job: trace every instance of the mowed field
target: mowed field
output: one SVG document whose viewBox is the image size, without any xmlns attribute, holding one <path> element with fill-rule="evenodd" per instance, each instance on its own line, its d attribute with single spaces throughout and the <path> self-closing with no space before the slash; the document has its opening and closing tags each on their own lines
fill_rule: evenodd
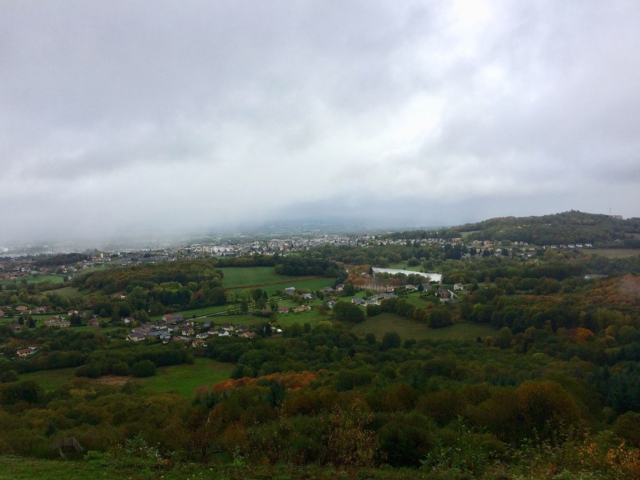
<svg viewBox="0 0 640 480">
<path fill-rule="evenodd" d="M 201 386 L 210 386 L 216 383 L 229 378 L 234 367 L 234 364 L 222 363 L 204 358 L 198 358 L 193 365 L 185 364 L 158 368 L 155 376 L 144 378 L 122 377 L 110 377 L 119 380 L 117 384 L 122 384 L 128 381 L 134 381 L 145 387 L 157 392 L 170 391 L 176 391 L 185 396 L 191 396 L 196 389 Z M 74 378 L 75 368 L 41 371 L 19 375 L 21 381 L 28 380 L 35 381 L 46 391 L 53 391 L 63 383 Z M 101 379 L 96 379 L 91 382 L 101 383 Z"/>
<path fill-rule="evenodd" d="M 448 327 L 437 329 L 433 329 L 421 322 L 405 318 L 393 313 L 381 313 L 383 314 L 368 318 L 363 322 L 354 326 L 350 331 L 362 337 L 368 333 L 373 333 L 379 341 L 385 333 L 393 331 L 397 332 L 403 340 L 411 339 L 420 340 L 428 339 L 431 340 L 448 340 L 475 341 L 478 337 L 482 338 L 496 334 L 497 330 L 491 326 L 468 323 L 461 323 Z"/>
<path fill-rule="evenodd" d="M 237 268 L 221 268 L 224 274 L 223 285 L 227 288 L 231 288 L 252 285 L 258 285 L 262 284 L 286 281 L 292 278 L 283 275 L 279 275 L 274 272 L 274 267 L 239 267 Z"/>
<path fill-rule="evenodd" d="M 27 283 L 38 283 L 47 282 L 58 283 L 62 283 L 64 279 L 61 275 L 31 275 L 27 277 L 26 276 Z M 15 281 L 12 280 L 2 280 L 0 283 L 3 284 L 11 284 Z M 22 277 L 15 280 L 18 285 L 20 285 L 22 281 L 25 277 Z"/>
<path fill-rule="evenodd" d="M 623 258 L 635 256 L 640 254 L 640 249 L 606 249 L 590 248 L 588 249 L 579 249 L 582 254 L 590 256 L 594 255 L 598 255 L 603 256 L 609 258 Z"/>
<path fill-rule="evenodd" d="M 317 309 L 298 313 L 276 313 L 278 326 L 290 326 L 296 323 L 303 325 L 307 323 L 312 325 L 322 320 L 329 321 L 336 320 L 332 316 L 320 314 Z M 213 317 L 208 318 L 218 324 L 227 324 L 251 326 L 260 325 L 270 320 L 267 318 L 248 314 L 246 315 L 236 315 Z"/>
</svg>

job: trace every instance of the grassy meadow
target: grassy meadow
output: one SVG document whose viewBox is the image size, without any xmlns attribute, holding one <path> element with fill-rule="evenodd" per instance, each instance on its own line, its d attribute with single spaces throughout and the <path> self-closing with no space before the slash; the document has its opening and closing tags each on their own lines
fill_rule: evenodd
<svg viewBox="0 0 640 480">
<path fill-rule="evenodd" d="M 199 317 L 213 314 L 225 311 L 229 305 L 221 305 L 217 306 L 205 307 L 198 309 L 181 311 L 176 313 L 184 314 L 185 318 Z M 161 320 L 164 315 L 157 315 L 155 316 L 151 316 L 150 319 L 152 321 L 157 321 Z M 237 306 L 238 305 L 230 304 L 233 306 Z"/>
<path fill-rule="evenodd" d="M 191 396 L 197 388 L 204 385 L 209 386 L 229 378 L 234 367 L 234 364 L 221 363 L 205 358 L 198 358 L 193 365 L 184 364 L 157 368 L 155 376 L 144 378 L 122 377 L 111 377 L 119 380 L 118 384 L 134 381 L 145 387 L 157 392 L 170 391 L 176 391 L 185 396 Z M 66 369 L 47 370 L 19 375 L 19 381 L 35 381 L 46 391 L 53 391 L 63 383 L 74 378 L 75 368 L 64 368 Z M 104 381 L 105 377 L 91 381 L 98 383 L 109 383 Z"/>
<path fill-rule="evenodd" d="M 197 479 L 210 480 L 242 480 L 247 479 L 300 480 L 306 479 L 329 480 L 348 476 L 342 467 L 322 467 L 314 465 L 298 466 L 284 462 L 277 465 L 254 466 L 250 467 L 218 464 L 174 463 L 161 464 L 150 461 L 145 462 L 135 458 L 125 458 L 106 460 L 102 458 L 71 461 L 35 459 L 13 456 L 1 456 L 0 461 L 0 480 L 91 480 L 95 479 L 140 480 L 156 479 L 173 480 Z M 392 469 L 358 468 L 358 477 L 374 480 L 408 480 L 434 478 L 428 472 L 414 469 Z"/>
<path fill-rule="evenodd" d="M 227 288 L 234 288 L 243 286 L 254 285 L 286 281 L 292 278 L 283 275 L 279 275 L 274 272 L 274 267 L 230 267 L 220 269 L 224 272 L 223 285 Z"/>
<path fill-rule="evenodd" d="M 70 297 L 81 296 L 83 292 L 80 292 L 78 288 L 74 287 L 62 287 L 64 288 L 60 288 L 52 290 L 49 292 L 62 296 L 66 297 Z"/>
<path fill-rule="evenodd" d="M 16 279 L 15 282 L 16 284 L 21 285 L 22 284 L 22 280 L 26 279 L 28 283 L 41 283 L 45 282 L 58 283 L 63 283 L 64 278 L 60 275 L 50 274 L 44 274 L 42 275 L 30 275 L 27 277 L 21 277 Z M 5 285 L 14 283 L 14 280 L 1 280 L 0 284 Z"/>
<path fill-rule="evenodd" d="M 403 317 L 393 313 L 381 313 L 383 314 L 368 318 L 364 322 L 354 325 L 351 331 L 359 336 L 363 336 L 370 332 L 374 334 L 379 341 L 385 333 L 392 331 L 397 332 L 403 340 L 411 339 L 420 340 L 449 340 L 474 341 L 479 337 L 483 338 L 490 335 L 495 335 L 496 329 L 490 326 L 467 323 L 459 323 L 446 328 L 433 329 L 421 322 Z"/>
<path fill-rule="evenodd" d="M 63 383 L 73 378 L 76 368 L 63 368 L 65 369 L 45 370 L 29 373 L 19 375 L 19 381 L 33 381 L 37 383 L 46 391 L 52 391 L 59 387 Z"/>
<path fill-rule="evenodd" d="M 158 368 L 155 376 L 141 379 L 133 379 L 145 387 L 158 392 L 170 391 L 174 390 L 179 392 L 182 396 L 192 396 L 194 392 L 198 387 L 205 386 L 209 386 L 229 378 L 234 367 L 233 364 L 217 362 L 207 358 L 198 358 L 192 366 L 187 364 Z"/>
</svg>

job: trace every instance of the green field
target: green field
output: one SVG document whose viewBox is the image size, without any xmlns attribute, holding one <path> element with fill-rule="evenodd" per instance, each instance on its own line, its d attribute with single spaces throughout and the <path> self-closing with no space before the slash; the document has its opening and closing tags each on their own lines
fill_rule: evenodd
<svg viewBox="0 0 640 480">
<path fill-rule="evenodd" d="M 405 298 L 407 302 L 416 307 L 420 308 L 424 308 L 430 304 L 433 304 L 421 298 L 419 294 L 411 294 L 406 297 Z"/>
<path fill-rule="evenodd" d="M 480 232 L 480 230 L 475 230 L 477 231 L 473 231 L 461 232 L 462 238 L 464 239 L 473 234 Z"/>
<path fill-rule="evenodd" d="M 205 464 L 168 462 L 164 464 L 141 460 L 135 457 L 124 457 L 108 460 L 99 459 L 72 461 L 35 459 L 15 456 L 0 456 L 0 480 L 92 480 L 96 479 L 113 480 L 146 480 L 153 479 L 176 480 L 236 480 L 245 479 L 300 480 L 304 479 L 331 480 L 342 477 L 349 478 L 342 467 L 324 467 L 313 465 L 299 466 L 285 462 L 274 465 L 256 465 L 241 467 L 218 463 Z M 385 469 L 369 468 L 357 468 L 358 478 L 366 478 L 372 480 L 402 480 L 434 478 L 420 470 L 404 468 Z"/>
<path fill-rule="evenodd" d="M 227 288 L 232 288 L 240 290 L 242 286 L 261 285 L 259 288 L 266 291 L 270 294 L 277 290 L 282 290 L 289 286 L 294 286 L 298 289 L 304 289 L 315 290 L 332 285 L 334 280 L 329 278 L 316 278 L 302 277 L 303 281 L 296 277 L 287 276 L 275 274 L 272 267 L 250 267 L 244 268 L 241 267 L 237 268 L 221 268 L 224 273 L 223 285 Z M 275 284 L 276 285 L 266 285 L 264 284 Z"/>
<path fill-rule="evenodd" d="M 62 283 L 64 279 L 62 275 L 46 275 L 30 275 L 26 277 L 27 283 L 40 283 L 47 282 L 58 283 Z M 0 282 L 2 285 L 15 283 L 13 280 L 4 280 Z M 14 280 L 19 286 L 25 278 L 23 277 Z"/>
<path fill-rule="evenodd" d="M 224 274 L 223 283 L 226 288 L 238 287 L 248 285 L 258 285 L 262 284 L 286 281 L 292 278 L 274 273 L 274 267 L 239 267 L 237 268 L 221 268 Z"/>
<path fill-rule="evenodd" d="M 302 289 L 313 291 L 320 290 L 333 284 L 334 279 L 330 278 L 320 278 L 297 281 L 295 277 L 285 277 L 288 279 L 287 283 L 260 287 L 264 291 L 265 291 L 270 295 L 279 290 L 283 290 L 288 287 L 292 286 L 299 290 L 304 290 Z"/>
<path fill-rule="evenodd" d="M 354 326 L 351 331 L 359 336 L 363 336 L 368 333 L 374 333 L 379 341 L 386 332 L 394 331 L 398 333 L 403 340 L 411 339 L 420 340 L 426 339 L 433 340 L 451 340 L 474 341 L 479 337 L 483 338 L 489 335 L 494 335 L 497 331 L 493 327 L 486 325 L 480 325 L 468 323 L 461 323 L 448 327 L 437 329 L 431 329 L 423 323 L 391 313 L 384 313 L 369 318 L 362 323 Z"/>
<path fill-rule="evenodd" d="M 233 364 L 222 363 L 204 358 L 198 358 L 193 365 L 185 364 L 158 368 L 155 376 L 141 379 L 129 378 L 154 391 L 164 391 L 175 390 L 186 396 L 192 395 L 195 389 L 203 385 L 210 385 L 229 378 L 234 367 Z M 20 375 L 18 379 L 35 381 L 46 391 L 53 391 L 63 383 L 74 377 L 75 368 L 41 371 Z"/>
<path fill-rule="evenodd" d="M 76 368 L 65 368 L 63 369 L 38 371 L 36 372 L 19 375 L 19 380 L 27 380 L 34 381 L 40 385 L 45 391 L 52 391 L 59 387 L 63 383 L 73 378 Z"/>
<path fill-rule="evenodd" d="M 321 320 L 332 320 L 333 318 L 327 315 L 321 315 L 317 309 L 309 311 L 297 313 L 277 314 L 277 321 L 280 326 L 289 326 L 298 323 L 301 325 L 308 323 L 313 324 Z M 246 315 L 237 315 L 214 317 L 211 319 L 217 324 L 223 324 L 227 323 L 235 325 L 241 325 L 252 326 L 262 324 L 269 320 L 268 318 L 256 316 L 250 314 Z"/>
<path fill-rule="evenodd" d="M 617 249 L 595 248 L 583 249 L 578 249 L 582 254 L 590 256 L 594 255 L 598 255 L 606 257 L 611 259 L 620 258 L 632 257 L 633 256 L 640 255 L 640 249 Z"/>
<path fill-rule="evenodd" d="M 228 305 L 217 306 L 205 307 L 200 309 L 190 310 L 186 310 L 178 312 L 175 312 L 175 314 L 179 313 L 184 315 L 185 318 L 192 318 L 195 314 L 195 317 L 199 317 L 212 314 L 220 312 L 225 311 Z M 161 320 L 164 315 L 158 315 L 150 317 L 150 321 L 157 321 Z M 239 304 L 230 304 L 234 306 L 239 306 Z"/>
<path fill-rule="evenodd" d="M 103 270 L 107 268 L 107 265 L 93 265 L 95 266 L 80 269 L 77 273 L 84 274 Z"/>
<path fill-rule="evenodd" d="M 64 288 L 60 288 L 52 290 L 50 292 L 61 296 L 68 297 L 70 297 L 79 296 L 83 294 L 75 287 L 62 287 Z"/>
<path fill-rule="evenodd" d="M 145 463 L 133 459 L 122 461 L 113 461 L 109 462 L 84 460 L 76 461 L 48 460 L 8 456 L 2 456 L 0 460 L 0 480 L 91 480 L 95 479 L 114 480 L 143 480 L 154 479 L 175 480 L 194 479 L 221 480 L 231 478 L 223 469 L 205 468 L 198 464 L 189 464 L 170 466 L 158 468 L 152 463 Z"/>
<path fill-rule="evenodd" d="M 141 383 L 143 386 L 159 392 L 164 391 L 177 390 L 182 396 L 191 396 L 198 387 L 203 386 L 210 386 L 216 383 L 229 378 L 234 367 L 233 364 L 217 362 L 206 358 L 198 358 L 192 366 L 187 364 L 158 368 L 155 376 L 142 379 L 135 379 L 135 381 Z"/>
</svg>

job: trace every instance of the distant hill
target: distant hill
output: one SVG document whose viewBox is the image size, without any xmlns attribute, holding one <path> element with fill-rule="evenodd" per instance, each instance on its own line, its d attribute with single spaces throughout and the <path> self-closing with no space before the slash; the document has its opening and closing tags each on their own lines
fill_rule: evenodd
<svg viewBox="0 0 640 480">
<path fill-rule="evenodd" d="M 451 230 L 462 232 L 468 232 L 468 239 L 487 240 L 500 240 L 523 241 L 540 245 L 587 243 L 634 248 L 640 248 L 640 218 L 622 219 L 607 215 L 586 213 L 577 211 L 569 211 L 562 213 L 542 216 L 520 217 L 507 217 L 495 218 L 480 222 L 463 225 Z"/>
</svg>

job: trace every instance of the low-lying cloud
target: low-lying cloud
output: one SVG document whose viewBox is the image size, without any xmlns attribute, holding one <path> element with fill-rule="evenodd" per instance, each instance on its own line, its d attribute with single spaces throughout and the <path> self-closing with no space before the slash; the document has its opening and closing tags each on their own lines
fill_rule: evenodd
<svg viewBox="0 0 640 480">
<path fill-rule="evenodd" d="M 0 164 L 2 219 L 1 239 L 111 235 L 142 229 L 163 231 L 247 224 L 274 219 L 327 217 L 366 218 L 373 222 L 424 225 L 478 220 L 495 215 L 523 215 L 575 209 L 639 216 L 637 193 L 640 183 L 640 28 L 640 4 L 623 1 L 516 2 L 490 1 L 203 2 L 110 1 L 64 2 L 0 2 Z"/>
</svg>

